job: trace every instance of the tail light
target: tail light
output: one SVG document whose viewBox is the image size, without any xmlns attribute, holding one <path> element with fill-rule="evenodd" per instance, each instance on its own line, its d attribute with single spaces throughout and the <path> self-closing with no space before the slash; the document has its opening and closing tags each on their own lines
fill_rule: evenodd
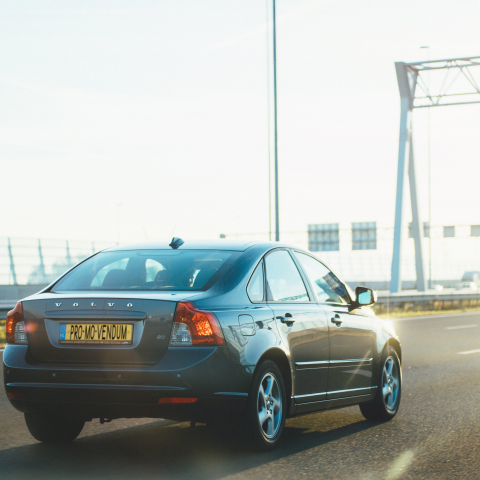
<svg viewBox="0 0 480 480">
<path fill-rule="evenodd" d="M 179 302 L 177 306 L 172 333 L 170 341 L 171 346 L 209 345 L 224 345 L 224 337 L 217 319 L 213 313 L 197 309 L 193 303 L 189 302 Z"/>
<path fill-rule="evenodd" d="M 23 312 L 22 303 L 18 302 L 13 310 L 12 310 L 7 313 L 6 328 L 6 343 L 11 344 L 27 344 L 27 339 L 25 329 L 25 325 L 23 316 Z"/>
</svg>

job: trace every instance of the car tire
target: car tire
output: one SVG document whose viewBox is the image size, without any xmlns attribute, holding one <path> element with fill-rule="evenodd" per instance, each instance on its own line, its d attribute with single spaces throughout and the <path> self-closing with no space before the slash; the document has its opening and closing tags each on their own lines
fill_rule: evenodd
<svg viewBox="0 0 480 480">
<path fill-rule="evenodd" d="M 76 439 L 81 432 L 85 423 L 83 420 L 75 419 L 68 419 L 59 417 L 49 416 L 33 413 L 26 413 L 24 414 L 27 427 L 31 435 L 37 440 L 46 443 L 63 443 L 70 442 Z"/>
<path fill-rule="evenodd" d="M 246 432 L 250 447 L 256 451 L 267 451 L 273 449 L 278 442 L 282 434 L 285 424 L 286 412 L 287 408 L 285 387 L 282 375 L 277 365 L 272 360 L 265 360 L 257 368 L 252 381 L 251 389 L 249 394 L 245 412 L 243 425 Z"/>
<path fill-rule="evenodd" d="M 401 364 L 396 351 L 393 347 L 389 346 L 383 352 L 380 364 L 381 366 L 378 376 L 376 392 L 374 399 L 368 402 L 360 404 L 360 411 L 367 420 L 376 421 L 388 421 L 394 418 L 399 408 L 401 398 L 402 380 L 402 375 Z"/>
</svg>

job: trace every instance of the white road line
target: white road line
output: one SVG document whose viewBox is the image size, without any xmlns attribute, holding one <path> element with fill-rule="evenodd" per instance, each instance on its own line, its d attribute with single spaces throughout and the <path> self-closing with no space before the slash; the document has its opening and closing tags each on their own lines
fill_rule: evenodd
<svg viewBox="0 0 480 480">
<path fill-rule="evenodd" d="M 457 352 L 457 354 L 468 355 L 466 354 L 480 353 L 480 349 L 475 349 L 477 350 L 473 350 L 461 352 Z"/>
<path fill-rule="evenodd" d="M 451 330 L 462 329 L 478 327 L 478 324 L 472 324 L 470 325 L 463 325 L 455 326 L 445 327 L 446 330 Z"/>
</svg>

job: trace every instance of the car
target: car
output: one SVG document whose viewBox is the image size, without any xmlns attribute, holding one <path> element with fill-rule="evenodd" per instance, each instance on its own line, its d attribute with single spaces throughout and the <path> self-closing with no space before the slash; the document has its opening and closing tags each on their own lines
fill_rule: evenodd
<svg viewBox="0 0 480 480">
<path fill-rule="evenodd" d="M 391 324 L 376 317 L 371 308 L 377 298 L 373 289 L 357 287 L 355 293 L 328 267 L 308 251 L 278 242 L 246 242 L 223 240 L 206 242 L 184 241 L 176 237 L 170 242 L 157 242 L 111 247 L 82 261 L 42 291 L 23 300 L 7 315 L 7 344 L 3 355 L 5 391 L 12 405 L 23 414 L 32 437 L 42 442 L 61 443 L 75 440 L 87 421 L 146 417 L 205 423 L 209 427 L 235 427 L 255 451 L 274 448 L 282 434 L 286 418 L 327 409 L 357 405 L 368 420 L 388 421 L 398 413 L 402 383 L 402 348 Z"/>
<path fill-rule="evenodd" d="M 462 282 L 472 282 L 476 285 L 479 285 L 480 281 L 479 272 L 475 271 L 466 271 L 463 275 L 461 281 Z"/>
<path fill-rule="evenodd" d="M 477 290 L 477 286 L 475 282 L 462 281 L 456 286 L 456 290 L 470 290 L 475 291 Z"/>
</svg>

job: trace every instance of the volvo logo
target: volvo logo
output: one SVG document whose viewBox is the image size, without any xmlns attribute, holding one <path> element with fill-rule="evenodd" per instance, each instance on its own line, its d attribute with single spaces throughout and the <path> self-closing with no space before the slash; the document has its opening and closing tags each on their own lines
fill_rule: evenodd
<svg viewBox="0 0 480 480">
<path fill-rule="evenodd" d="M 60 307 L 62 304 L 63 303 L 55 303 L 56 307 Z"/>
<path fill-rule="evenodd" d="M 109 308 L 110 307 L 113 307 L 114 305 L 114 303 L 108 303 Z"/>
<path fill-rule="evenodd" d="M 127 306 L 128 308 L 132 308 L 133 306 L 133 304 L 132 303 L 128 303 Z"/>
<path fill-rule="evenodd" d="M 73 307 L 77 307 L 80 305 L 77 303 L 73 303 Z"/>
</svg>

